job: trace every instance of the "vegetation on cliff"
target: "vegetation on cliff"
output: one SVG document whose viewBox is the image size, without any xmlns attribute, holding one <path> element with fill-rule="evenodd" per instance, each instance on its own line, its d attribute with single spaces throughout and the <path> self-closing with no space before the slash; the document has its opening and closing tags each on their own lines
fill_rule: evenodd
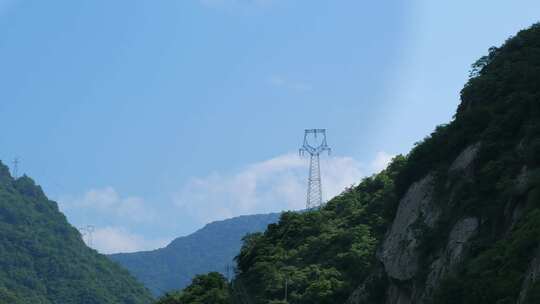
<svg viewBox="0 0 540 304">
<path fill-rule="evenodd" d="M 284 298 L 287 283 L 287 300 L 292 303 L 337 303 L 344 302 L 350 294 L 370 272 L 376 262 L 375 255 L 376 246 L 384 234 L 387 225 L 391 221 L 397 200 L 394 189 L 394 182 L 397 174 L 405 164 L 404 157 L 397 157 L 389 167 L 381 173 L 366 179 L 358 186 L 350 188 L 330 201 L 321 210 L 310 210 L 302 213 L 290 212 L 283 214 L 278 224 L 270 225 L 264 233 L 247 236 L 243 247 L 237 258 L 238 266 L 237 280 L 242 281 L 253 298 L 254 303 L 265 303 L 269 300 L 279 300 Z"/>
<path fill-rule="evenodd" d="M 537 253 L 540 237 L 540 25 L 534 25 L 530 29 L 522 31 L 499 48 L 491 48 L 489 55 L 475 63 L 476 73 L 462 91 L 462 102 L 456 115 L 456 123 L 449 127 L 447 133 L 457 133 L 453 129 L 461 130 L 459 138 L 466 138 L 467 142 L 478 142 L 482 144 L 471 178 L 453 182 L 459 184 L 459 197 L 452 206 L 452 214 L 468 214 L 480 218 L 482 223 L 478 237 L 473 241 L 470 257 L 456 274 L 447 278 L 438 294 L 437 303 L 514 303 L 522 291 L 522 283 L 526 279 L 529 263 Z M 533 304 L 540 294 L 540 289 L 537 283 L 523 299 Z"/>
</svg>

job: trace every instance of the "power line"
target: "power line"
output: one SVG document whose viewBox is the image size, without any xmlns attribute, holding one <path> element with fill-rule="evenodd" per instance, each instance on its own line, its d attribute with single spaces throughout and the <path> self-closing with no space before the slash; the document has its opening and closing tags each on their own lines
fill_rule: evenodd
<svg viewBox="0 0 540 304">
<path fill-rule="evenodd" d="M 322 190 L 320 170 L 320 154 L 326 151 L 329 155 L 331 150 L 326 141 L 326 129 L 305 129 L 303 144 L 299 152 L 302 157 L 307 152 L 310 156 L 310 160 L 308 184 L 306 208 L 309 209 L 321 206 L 323 201 L 322 196 Z M 321 142 L 316 142 L 319 136 Z"/>
</svg>

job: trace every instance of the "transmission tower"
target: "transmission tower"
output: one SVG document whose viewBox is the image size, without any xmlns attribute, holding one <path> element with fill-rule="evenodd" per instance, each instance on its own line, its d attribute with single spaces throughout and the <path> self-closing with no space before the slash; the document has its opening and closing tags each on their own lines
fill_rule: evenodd
<svg viewBox="0 0 540 304">
<path fill-rule="evenodd" d="M 18 158 L 15 158 L 12 163 L 13 163 L 13 178 L 16 179 L 18 178 L 18 169 L 20 162 Z"/>
<path fill-rule="evenodd" d="M 320 154 L 326 151 L 329 154 L 331 150 L 327 145 L 326 136 L 326 129 L 305 129 L 303 145 L 299 151 L 301 156 L 305 155 L 306 153 L 310 155 L 310 160 L 308 184 L 306 209 L 318 207 L 322 204 L 322 191 L 320 169 Z"/>
</svg>

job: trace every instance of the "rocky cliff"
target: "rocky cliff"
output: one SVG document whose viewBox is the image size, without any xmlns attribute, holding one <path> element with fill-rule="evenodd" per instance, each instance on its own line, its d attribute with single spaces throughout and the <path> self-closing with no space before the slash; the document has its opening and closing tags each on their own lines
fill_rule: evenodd
<svg viewBox="0 0 540 304">
<path fill-rule="evenodd" d="M 461 92 L 461 102 L 452 121 L 438 127 L 404 156 L 397 156 L 386 169 L 349 188 L 320 208 L 300 213 L 283 213 L 278 223 L 270 225 L 266 231 L 246 238 L 237 259 L 238 269 L 235 286 L 242 286 L 251 303 L 333 304 L 338 303 L 356 304 L 463 303 L 469 304 L 518 303 L 540 303 L 540 25 L 535 25 L 505 42 L 500 48 L 490 48 L 488 54 L 473 64 L 469 80 Z"/>
<path fill-rule="evenodd" d="M 461 93 L 462 101 L 452 123 L 438 127 L 434 133 L 416 146 L 407 157 L 407 164 L 398 174 L 396 189 L 399 200 L 395 214 L 376 250 L 377 263 L 371 272 L 346 302 L 350 304 L 369 303 L 404 304 L 413 303 L 540 303 L 540 51 L 540 25 L 535 25 L 511 38 L 501 48 L 491 48 L 490 53 L 473 65 L 472 77 Z"/>
</svg>

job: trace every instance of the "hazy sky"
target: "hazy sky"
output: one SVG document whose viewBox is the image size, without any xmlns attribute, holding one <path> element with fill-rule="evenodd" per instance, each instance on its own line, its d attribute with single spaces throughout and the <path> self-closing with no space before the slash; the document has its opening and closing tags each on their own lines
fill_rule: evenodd
<svg viewBox="0 0 540 304">
<path fill-rule="evenodd" d="M 335 152 L 322 163 L 325 194 L 329 197 L 384 166 L 391 155 L 406 152 L 439 124 L 449 122 L 459 101 L 459 91 L 466 81 L 470 65 L 490 48 L 540 19 L 540 1 L 456 0 L 452 1 L 270 0 L 0 0 L 0 159 L 9 165 L 14 156 L 21 159 L 21 171 L 33 177 L 60 206 L 74 226 L 95 225 L 93 245 L 102 252 L 129 251 L 159 247 L 174 237 L 191 233 L 209 221 L 238 215 L 303 208 L 305 201 L 306 160 L 296 157 L 305 128 L 328 128 L 328 142 Z"/>
</svg>

